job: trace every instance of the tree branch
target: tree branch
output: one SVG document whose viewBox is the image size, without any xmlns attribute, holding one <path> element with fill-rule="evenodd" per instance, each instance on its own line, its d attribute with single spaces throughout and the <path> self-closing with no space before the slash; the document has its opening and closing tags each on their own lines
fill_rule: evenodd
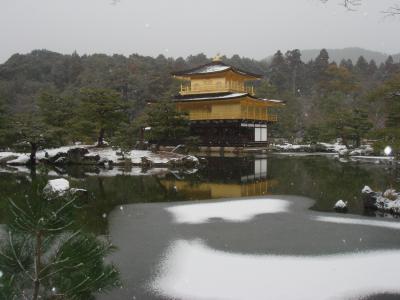
<svg viewBox="0 0 400 300">
<path fill-rule="evenodd" d="M 398 16 L 400 15 L 400 6 L 399 4 L 395 4 L 395 5 L 388 8 L 387 10 L 381 12 L 387 16 L 391 17 Z"/>
</svg>

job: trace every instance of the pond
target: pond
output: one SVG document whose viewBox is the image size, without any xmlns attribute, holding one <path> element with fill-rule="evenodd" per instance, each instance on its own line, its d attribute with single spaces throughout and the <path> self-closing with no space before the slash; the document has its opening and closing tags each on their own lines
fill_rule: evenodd
<svg viewBox="0 0 400 300">
<path fill-rule="evenodd" d="M 99 172 L 99 170 L 80 167 L 73 167 L 63 170 L 31 170 L 23 169 L 18 172 L 3 170 L 0 174 L 0 224 L 9 224 L 15 216 L 9 212 L 7 199 L 22 198 L 29 194 L 33 184 L 54 177 L 67 177 L 73 187 L 87 189 L 89 194 L 84 203 L 75 209 L 74 220 L 82 230 L 112 242 L 116 247 L 116 251 L 105 259 L 113 262 L 120 271 L 122 286 L 113 289 L 107 294 L 97 293 L 98 299 L 119 299 L 218 298 L 225 299 L 262 298 L 258 293 L 232 297 L 222 288 L 227 282 L 220 282 L 222 292 L 215 288 L 215 293 L 196 294 L 199 290 L 209 289 L 207 283 L 187 289 L 182 286 L 175 286 L 173 291 L 169 290 L 171 280 L 181 281 L 188 276 L 195 278 L 203 273 L 186 273 L 164 276 L 160 270 L 165 270 L 173 260 L 168 255 L 178 256 L 191 261 L 199 257 L 222 264 L 226 263 L 244 269 L 248 267 L 241 258 L 220 256 L 221 253 L 234 253 L 244 255 L 274 255 L 303 256 L 308 259 L 332 254 L 332 264 L 349 258 L 333 256 L 339 254 L 346 255 L 360 251 L 381 251 L 400 248 L 398 231 L 391 229 L 363 226 L 364 222 L 380 220 L 398 224 L 392 216 L 364 210 L 360 191 L 366 184 L 375 190 L 383 190 L 390 186 L 400 189 L 397 172 L 389 165 L 370 163 L 342 162 L 332 156 L 317 156 L 255 155 L 240 157 L 207 157 L 207 164 L 198 170 L 180 172 L 161 170 L 158 174 L 137 176 L 123 175 L 112 176 L 113 172 Z M 206 204 L 226 203 L 225 199 L 242 199 L 249 201 L 237 210 L 248 212 L 251 216 L 245 220 L 226 220 L 217 213 L 201 224 L 178 224 L 171 219 L 168 209 L 181 203 Z M 264 212 L 268 218 L 254 217 L 263 214 L 263 207 L 251 200 L 267 198 L 283 201 L 291 207 L 290 214 L 283 210 L 270 215 Z M 363 292 L 362 297 L 389 297 L 397 292 L 389 288 L 382 290 L 378 289 Z M 339 198 L 348 201 L 349 212 L 345 215 L 333 213 L 333 206 Z M 359 225 L 347 227 L 338 221 L 329 222 L 331 217 L 354 216 Z M 268 260 L 260 261 L 259 265 L 291 265 L 291 262 Z M 197 213 L 203 209 L 216 212 L 220 209 L 229 213 L 229 206 L 195 208 Z M 244 290 L 261 288 L 256 285 L 232 291 L 238 296 Z M 301 260 L 296 263 L 307 268 L 310 262 Z M 271 288 L 271 298 L 277 297 L 280 293 Z M 371 258 L 371 270 L 374 270 L 375 259 Z M 300 288 L 298 293 L 313 296 Z M 247 280 L 244 275 L 231 280 Z M 345 290 L 339 295 L 348 297 Z M 315 224 L 309 220 L 324 221 Z M 253 272 L 265 272 L 256 268 Z M 331 276 L 328 272 L 320 276 Z M 360 284 L 359 289 L 364 289 L 364 285 Z M 281 275 L 275 271 L 277 278 Z"/>
</svg>

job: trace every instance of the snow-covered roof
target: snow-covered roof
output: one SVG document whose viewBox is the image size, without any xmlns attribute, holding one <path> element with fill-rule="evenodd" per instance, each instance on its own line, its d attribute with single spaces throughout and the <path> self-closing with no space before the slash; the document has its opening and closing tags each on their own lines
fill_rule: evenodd
<svg viewBox="0 0 400 300">
<path fill-rule="evenodd" d="M 186 76 L 197 75 L 212 74 L 216 73 L 223 72 L 230 70 L 240 75 L 242 75 L 248 77 L 252 77 L 256 79 L 262 77 L 261 75 L 248 72 L 239 69 L 232 66 L 226 64 L 220 61 L 213 61 L 213 62 L 203 65 L 187 70 L 180 71 L 172 73 L 172 75 L 177 76 Z"/>
<path fill-rule="evenodd" d="M 224 92 L 226 93 L 211 94 L 193 95 L 186 95 L 184 96 L 178 95 L 175 97 L 175 101 L 199 101 L 218 100 L 237 99 L 235 98 L 249 97 L 256 100 L 267 102 L 273 104 L 284 104 L 285 102 L 281 100 L 277 100 L 258 98 L 248 93 L 228 93 Z"/>
<path fill-rule="evenodd" d="M 198 70 L 188 72 L 187 74 L 191 74 L 206 73 L 211 73 L 224 71 L 230 69 L 230 66 L 218 65 L 206 65 L 204 66 L 197 69 Z"/>
<path fill-rule="evenodd" d="M 211 96 L 207 94 L 201 95 L 202 96 L 198 95 L 190 97 L 183 97 L 177 98 L 174 100 L 179 101 L 192 101 L 211 100 L 217 100 L 230 99 L 243 97 L 249 94 L 247 93 L 225 93 L 221 94 L 218 94 Z"/>
</svg>

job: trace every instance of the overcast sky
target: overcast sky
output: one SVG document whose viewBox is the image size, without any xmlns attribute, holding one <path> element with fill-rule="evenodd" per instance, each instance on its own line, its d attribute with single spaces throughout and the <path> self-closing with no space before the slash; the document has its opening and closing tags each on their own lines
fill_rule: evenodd
<svg viewBox="0 0 400 300">
<path fill-rule="evenodd" d="M 15 53 L 27 53 L 34 49 L 47 49 L 63 53 L 71 53 L 76 50 L 79 54 L 102 53 L 111 54 L 115 53 L 128 55 L 134 53 L 145 55 L 156 56 L 161 53 L 167 56 L 179 57 L 202 52 L 212 57 L 218 52 L 230 56 L 234 54 L 259 59 L 267 57 L 279 49 L 284 51 L 295 48 L 304 49 L 337 48 L 356 46 L 391 54 L 400 52 L 400 18 L 384 18 L 380 12 L 399 0 L 365 0 L 356 12 L 349 12 L 338 4 L 341 0 L 330 0 L 326 5 L 317 0 L 119 0 L 114 6 L 111 0 L 0 0 L 0 64 Z"/>
</svg>

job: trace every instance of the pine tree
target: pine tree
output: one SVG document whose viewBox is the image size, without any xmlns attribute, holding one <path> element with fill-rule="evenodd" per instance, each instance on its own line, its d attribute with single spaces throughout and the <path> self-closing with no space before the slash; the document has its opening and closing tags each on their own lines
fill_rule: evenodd
<svg viewBox="0 0 400 300">
<path fill-rule="evenodd" d="M 283 92 L 287 87 L 289 81 L 288 78 L 288 71 L 286 62 L 284 57 L 281 51 L 279 49 L 274 55 L 271 62 L 269 70 L 269 79 L 271 83 L 272 84 L 277 87 L 278 91 L 278 92 L 283 93 Z"/>
<path fill-rule="evenodd" d="M 360 56 L 357 61 L 355 67 L 355 71 L 362 77 L 367 75 L 368 71 L 368 63 L 363 56 Z"/>
<path fill-rule="evenodd" d="M 375 60 L 371 59 L 368 65 L 367 74 L 370 76 L 374 76 L 375 74 L 378 70 L 377 64 L 376 64 Z"/>
<path fill-rule="evenodd" d="M 329 65 L 329 55 L 326 49 L 322 49 L 319 54 L 316 58 L 314 62 L 314 71 L 315 75 L 317 78 L 324 75 Z"/>
<path fill-rule="evenodd" d="M 66 299 L 81 300 L 92 299 L 94 293 L 101 293 L 120 285 L 118 272 L 113 265 L 105 264 L 104 259 L 114 248 L 108 243 L 99 240 L 93 235 L 82 232 L 74 222 L 74 212 L 85 202 L 75 194 L 68 192 L 62 196 L 45 190 L 43 181 L 34 180 L 28 194 L 18 194 L 9 202 L 10 220 L 5 231 L 8 235 L 0 246 L 0 269 L 2 273 L 0 280 L 0 299 Z"/>
<path fill-rule="evenodd" d="M 175 109 L 175 104 L 170 101 L 164 100 L 152 105 L 146 113 L 144 123 L 149 128 L 148 137 L 150 141 L 159 144 L 175 144 L 182 143 L 189 135 L 189 127 L 188 120 L 185 113 L 179 112 Z"/>
<path fill-rule="evenodd" d="M 123 101 L 118 93 L 112 90 L 104 89 L 82 89 L 80 95 L 80 100 L 81 102 L 73 125 L 76 129 L 79 135 L 91 137 L 94 138 L 97 134 L 97 146 L 104 146 L 104 139 L 106 134 L 111 137 L 114 130 L 116 130 L 121 123 L 127 120 L 127 111 L 128 107 L 127 103 Z"/>
<path fill-rule="evenodd" d="M 51 145 L 52 141 L 52 136 L 48 134 L 49 130 L 48 126 L 43 122 L 40 115 L 37 111 L 26 113 L 20 113 L 13 116 L 11 122 L 11 131 L 9 134 L 13 136 L 15 145 L 23 145 L 28 144 L 30 149 L 30 155 L 29 164 L 33 166 L 36 164 L 36 154 L 40 147 Z"/>
<path fill-rule="evenodd" d="M 39 113 L 42 121 L 47 126 L 47 130 L 46 134 L 51 137 L 51 139 L 54 143 L 55 146 L 59 146 L 64 145 L 72 140 L 71 123 L 72 118 L 74 117 L 77 106 L 71 98 L 67 97 L 63 97 L 47 92 L 43 92 L 40 96 L 38 100 Z"/>
<path fill-rule="evenodd" d="M 288 70 L 291 75 L 291 90 L 293 95 L 296 95 L 296 91 L 298 90 L 298 86 L 300 82 L 302 73 L 303 71 L 303 63 L 301 60 L 301 54 L 300 50 L 296 49 L 294 49 L 294 50 L 286 52 L 285 57 L 288 66 Z"/>
<path fill-rule="evenodd" d="M 319 54 L 316 58 L 312 66 L 313 81 L 316 83 L 318 92 L 322 92 L 323 91 L 319 88 L 329 79 L 327 72 L 329 65 L 329 56 L 328 52 L 324 49 L 322 49 Z"/>
</svg>

